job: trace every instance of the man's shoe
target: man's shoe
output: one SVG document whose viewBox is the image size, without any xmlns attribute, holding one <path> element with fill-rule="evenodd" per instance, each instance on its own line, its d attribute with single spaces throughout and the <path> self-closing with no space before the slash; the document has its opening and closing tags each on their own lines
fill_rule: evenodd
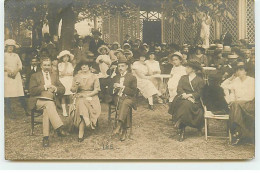
<svg viewBox="0 0 260 173">
<path fill-rule="evenodd" d="M 126 140 L 126 136 L 127 132 L 126 130 L 123 130 L 122 136 L 120 138 L 121 141 L 125 141 Z"/>
<path fill-rule="evenodd" d="M 154 106 L 152 105 L 150 105 L 148 106 L 150 110 L 154 111 Z"/>
<path fill-rule="evenodd" d="M 64 137 L 69 135 L 68 132 L 67 132 L 62 128 L 64 127 L 61 127 L 56 130 L 58 136 L 60 137 Z"/>
<path fill-rule="evenodd" d="M 78 142 L 83 142 L 84 140 L 83 136 L 82 138 L 78 138 Z"/>
<path fill-rule="evenodd" d="M 185 130 L 184 129 L 180 129 L 179 134 L 178 133 L 179 137 L 178 141 L 180 142 L 183 142 L 184 140 L 184 132 Z"/>
<path fill-rule="evenodd" d="M 48 138 L 44 137 L 43 140 L 43 147 L 49 147 L 49 142 Z"/>
</svg>

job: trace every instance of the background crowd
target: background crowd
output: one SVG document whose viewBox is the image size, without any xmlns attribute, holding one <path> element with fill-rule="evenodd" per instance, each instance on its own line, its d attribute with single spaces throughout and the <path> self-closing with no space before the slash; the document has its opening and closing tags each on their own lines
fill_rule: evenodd
<svg viewBox="0 0 260 173">
<path fill-rule="evenodd" d="M 59 76 L 59 80 L 65 88 L 64 94 L 59 99 L 57 107 L 61 107 L 63 116 L 68 116 L 68 107 L 71 103 L 72 94 L 76 92 L 81 87 L 81 91 L 87 91 L 96 92 L 92 96 L 99 94 L 94 100 L 88 100 L 97 106 L 94 111 L 89 113 L 98 117 L 96 110 L 101 111 L 99 100 L 106 103 L 110 102 L 108 89 L 112 78 L 118 74 L 117 65 L 119 59 L 126 59 L 129 68 L 129 72 L 133 73 L 137 80 L 137 87 L 141 95 L 147 99 L 149 109 L 154 110 L 153 106 L 156 101 L 160 104 L 169 103 L 170 106 L 169 113 L 173 115 L 178 114 L 174 108 L 176 105 L 176 96 L 180 95 L 180 81 L 186 82 L 182 77 L 188 73 L 184 66 L 191 67 L 190 75 L 194 72 L 204 80 L 201 80 L 208 85 L 203 86 L 203 91 L 200 96 L 209 111 L 226 114 L 231 106 L 224 89 L 231 89 L 236 90 L 238 85 L 246 87 L 250 86 L 253 96 L 245 100 L 250 101 L 254 99 L 254 84 L 251 80 L 246 84 L 237 82 L 237 85 L 232 84 L 224 81 L 232 81 L 240 75 L 248 76 L 254 79 L 255 69 L 255 60 L 254 47 L 248 44 L 247 39 L 240 40 L 238 44 L 234 44 L 227 37 L 221 40 L 217 40 L 206 49 L 200 45 L 176 44 L 156 43 L 152 42 L 147 44 L 138 39 L 132 40 L 130 36 L 126 34 L 124 42 L 121 45 L 117 42 L 110 44 L 105 43 L 101 38 L 101 32 L 97 30 L 93 29 L 92 36 L 81 37 L 75 34 L 73 42 L 75 47 L 71 50 L 61 50 L 58 39 L 45 34 L 41 46 L 34 48 L 26 48 L 20 47 L 11 39 L 5 41 L 5 104 L 8 117 L 15 118 L 15 113 L 11 110 L 12 98 L 18 97 L 27 115 L 31 115 L 26 106 L 26 100 L 30 95 L 31 76 L 41 70 L 40 62 L 47 58 L 51 60 L 51 71 Z M 89 125 L 95 127 L 97 119 L 93 120 L 85 119 L 84 124 L 79 120 L 74 120 L 78 127 Z M 154 77 L 158 74 L 165 74 L 170 75 L 168 80 L 158 77 Z M 244 98 L 248 93 L 242 93 L 243 88 L 240 88 L 240 100 L 244 100 Z M 195 103 L 198 98 L 191 98 L 187 95 L 187 99 Z M 183 130 L 182 124 L 177 121 L 176 126 Z M 84 81 L 86 85 L 78 86 L 78 81 Z M 85 103 L 80 103 L 76 106 L 83 108 Z M 79 110 L 82 112 L 89 112 L 89 108 Z M 88 70 L 92 73 L 89 77 Z M 236 131 L 238 137 L 241 134 Z M 183 105 L 185 110 L 185 104 L 177 103 Z M 79 138 L 83 136 L 82 131 Z M 201 83 L 200 78 L 197 83 Z M 193 63 L 195 61 L 200 64 Z M 81 115 L 85 113 L 77 113 Z"/>
</svg>

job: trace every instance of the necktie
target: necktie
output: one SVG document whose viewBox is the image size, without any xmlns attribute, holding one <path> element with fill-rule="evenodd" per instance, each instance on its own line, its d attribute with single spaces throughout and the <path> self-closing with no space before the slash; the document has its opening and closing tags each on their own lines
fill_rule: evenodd
<svg viewBox="0 0 260 173">
<path fill-rule="evenodd" d="M 46 79 L 49 80 L 48 72 L 44 73 L 46 74 Z"/>
</svg>

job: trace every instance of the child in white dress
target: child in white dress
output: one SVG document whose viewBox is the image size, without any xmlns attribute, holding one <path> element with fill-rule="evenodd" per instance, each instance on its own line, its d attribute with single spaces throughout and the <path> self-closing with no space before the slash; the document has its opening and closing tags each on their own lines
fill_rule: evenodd
<svg viewBox="0 0 260 173">
<path fill-rule="evenodd" d="M 181 53 L 177 52 L 175 52 L 171 57 L 170 62 L 173 66 L 173 67 L 170 74 L 171 74 L 171 77 L 168 82 L 168 87 L 170 98 L 169 97 L 169 102 L 172 102 L 174 98 L 177 94 L 177 88 L 180 78 L 184 75 L 186 75 L 186 71 L 184 65 L 183 67 L 182 62 L 183 58 Z"/>
<path fill-rule="evenodd" d="M 72 63 L 71 63 L 74 57 L 69 51 L 65 50 L 61 52 L 60 53 L 57 57 L 57 59 L 61 60 L 61 61 L 58 65 L 59 76 L 60 82 L 64 85 L 65 89 L 65 93 L 63 97 L 62 98 L 61 104 L 63 112 L 63 116 L 68 116 L 66 108 L 66 101 L 72 93 L 70 90 L 72 86 L 73 77 L 73 73 L 74 69 Z"/>
<path fill-rule="evenodd" d="M 111 64 L 112 63 L 109 55 L 108 55 L 110 51 L 108 47 L 104 45 L 102 45 L 102 46 L 98 48 L 98 53 L 101 54 L 97 57 L 96 62 L 99 66 L 100 71 L 103 77 L 106 78 L 107 76 L 107 71 L 109 68 Z"/>
</svg>

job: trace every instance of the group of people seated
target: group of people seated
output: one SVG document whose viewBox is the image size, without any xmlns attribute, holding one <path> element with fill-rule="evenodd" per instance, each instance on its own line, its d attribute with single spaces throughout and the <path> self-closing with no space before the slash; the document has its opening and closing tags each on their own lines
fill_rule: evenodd
<svg viewBox="0 0 260 173">
<path fill-rule="evenodd" d="M 131 109 L 137 109 L 137 96 L 141 94 L 147 101 L 149 110 L 154 110 L 155 100 L 160 104 L 168 102 L 169 106 L 168 112 L 172 117 L 179 136 L 178 141 L 183 141 L 185 137 L 185 127 L 189 126 L 197 129 L 200 135 L 204 126 L 204 114 L 203 103 L 213 111 L 219 108 L 230 115 L 230 126 L 233 137 L 233 144 L 238 144 L 246 138 L 254 138 L 254 71 L 250 71 L 254 66 L 254 57 L 251 49 L 246 49 L 244 54 L 238 46 L 231 49 L 229 53 L 224 55 L 223 45 L 213 45 L 208 50 L 199 45 L 195 46 L 171 44 L 162 43 L 161 45 L 153 43 L 147 44 L 138 39 L 132 42 L 128 34 L 121 48 L 118 42 L 109 45 L 99 38 L 101 34 L 98 30 L 92 30 L 93 38 L 84 43 L 83 39 L 78 39 L 78 45 L 72 50 L 61 50 L 55 59 L 46 53 L 40 57 L 32 56 L 29 65 L 23 69 L 23 64 L 19 56 L 15 51 L 18 46 L 14 40 L 10 39 L 5 41 L 5 104 L 8 115 L 14 114 L 11 107 L 14 98 L 18 97 L 27 115 L 30 115 L 31 109 L 43 110 L 43 147 L 49 147 L 49 127 L 50 123 L 60 136 L 68 135 L 56 107 L 61 105 L 63 116 L 70 117 L 73 123 L 78 129 L 78 141 L 83 142 L 86 126 L 95 129 L 101 112 L 101 102 L 115 105 L 118 113 L 117 126 L 113 131 L 114 136 L 120 134 L 120 140 L 124 141 L 131 126 Z M 207 67 L 214 67 L 214 73 L 208 75 L 208 81 L 205 77 Z M 165 80 L 157 76 L 159 74 L 169 74 L 169 80 Z M 28 103 L 25 99 L 25 90 L 28 95 Z M 211 97 L 212 93 L 220 94 L 216 97 Z M 213 54 L 206 53 L 213 49 Z M 222 101 L 218 96 L 223 95 Z M 22 76 L 25 76 L 24 82 Z"/>
</svg>

